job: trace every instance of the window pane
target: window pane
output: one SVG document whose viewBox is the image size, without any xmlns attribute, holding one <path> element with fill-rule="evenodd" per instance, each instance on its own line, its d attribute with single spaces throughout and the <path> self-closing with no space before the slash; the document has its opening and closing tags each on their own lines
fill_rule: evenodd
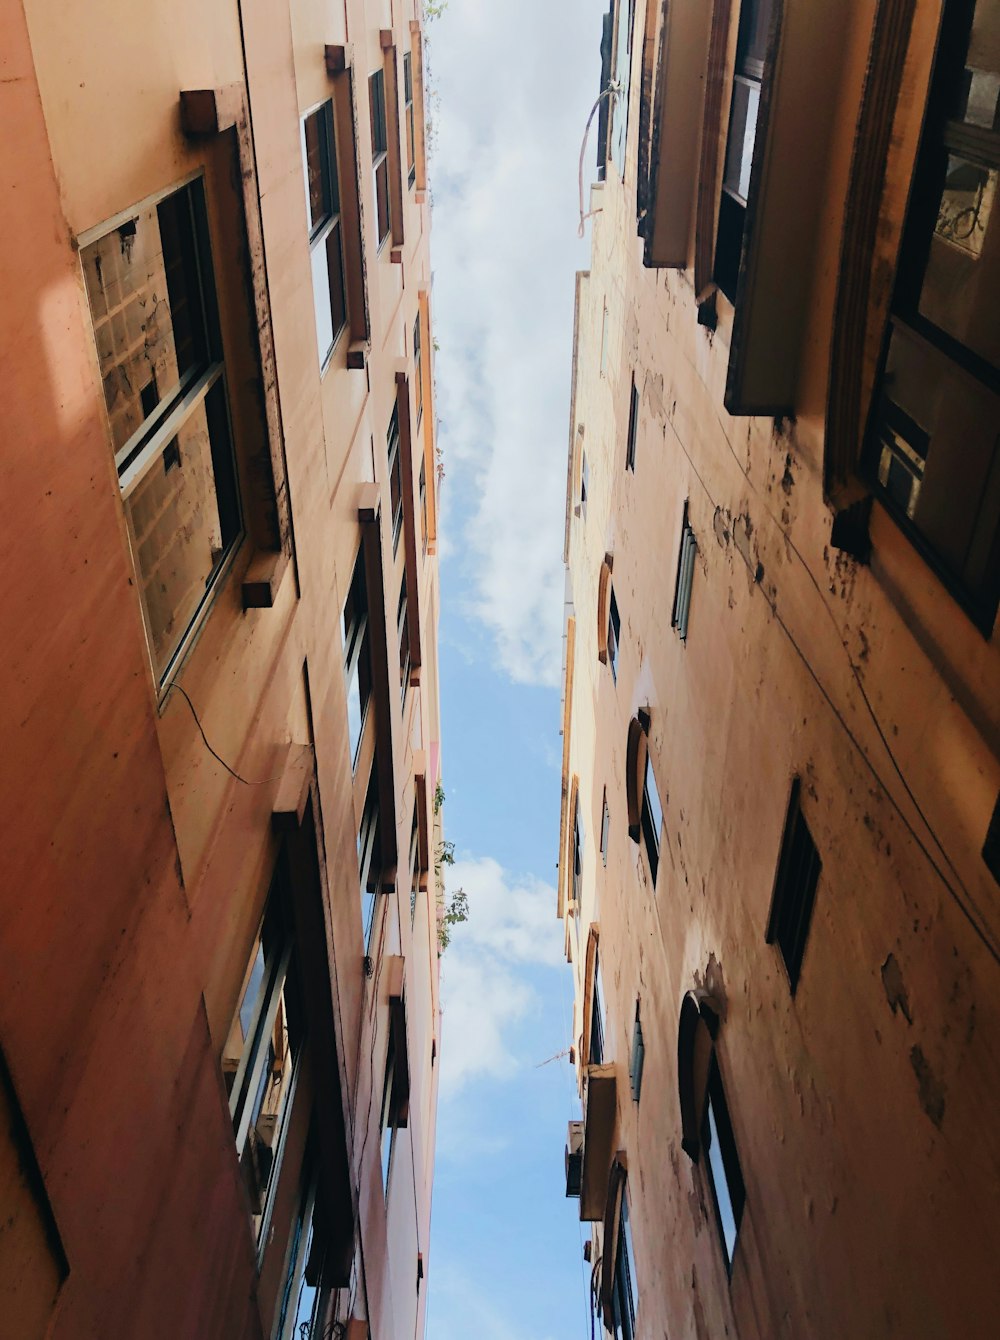
<svg viewBox="0 0 1000 1340">
<path fill-rule="evenodd" d="M 734 83 L 729 133 L 727 143 L 724 184 L 742 203 L 746 203 L 750 180 L 760 94 L 760 84 L 738 77 Z"/>
<path fill-rule="evenodd" d="M 326 106 L 305 119 L 303 126 L 304 149 L 311 230 L 316 228 L 331 212 L 332 207 L 330 198 L 329 171 L 326 159 L 325 128 L 323 121 L 326 115 Z"/>
<path fill-rule="evenodd" d="M 1000 129 L 1000 35 L 996 5 L 990 0 L 978 0 L 974 13 L 958 111 L 965 123 L 989 129 Z"/>
<path fill-rule="evenodd" d="M 663 817 L 654 774 L 651 762 L 647 753 L 645 781 L 645 791 L 657 839 L 657 847 L 659 844 L 659 836 L 662 830 Z"/>
<path fill-rule="evenodd" d="M 738 40 L 737 71 L 752 73 L 761 79 L 771 21 L 773 0 L 745 0 L 741 7 Z"/>
<path fill-rule="evenodd" d="M 344 279 L 341 224 L 339 218 L 334 224 L 326 240 L 326 245 L 329 279 L 329 298 L 334 339 L 345 326 L 347 317 Z"/>
<path fill-rule="evenodd" d="M 952 153 L 942 158 L 943 176 L 938 191 L 937 217 L 919 299 L 919 311 L 924 317 L 1000 369 L 1000 321 L 997 316 L 996 295 L 1000 280 L 1000 212 L 997 208 L 998 173 Z"/>
<path fill-rule="evenodd" d="M 737 1235 L 737 1228 L 723 1156 L 711 1094 L 706 1098 L 707 1130 L 707 1150 L 709 1157 L 709 1168 L 717 1203 L 727 1262 L 732 1261 Z"/>
<path fill-rule="evenodd" d="M 170 400 L 184 377 L 208 362 L 208 347 L 204 308 L 198 276 L 197 248 L 193 215 L 192 187 L 176 193 L 81 250 L 81 254 L 96 339 L 100 369 L 115 451 L 120 450 L 160 402 Z"/>
<path fill-rule="evenodd" d="M 958 369 L 949 359 L 896 323 L 890 343 L 877 422 L 875 467 L 880 488 L 921 534 L 972 595 L 987 599 L 995 592 L 1000 509 L 1000 399 Z"/>
<path fill-rule="evenodd" d="M 325 364 L 333 347 L 334 329 L 331 301 L 331 292 L 329 262 L 327 247 L 321 244 L 314 247 L 311 252 L 311 258 L 315 313 L 319 358 L 321 367 Z"/>
<path fill-rule="evenodd" d="M 388 157 L 383 155 L 375 165 L 374 172 L 374 187 L 375 191 L 378 238 L 380 244 L 387 236 L 390 229 L 390 209 L 388 175 Z"/>
<path fill-rule="evenodd" d="M 215 457 L 209 423 L 210 399 L 224 395 L 221 380 L 179 426 L 176 435 L 152 464 L 124 502 L 146 612 L 155 670 L 160 680 L 204 599 L 206 592 L 225 559 L 234 538 L 231 519 L 222 524 L 228 506 L 221 508 L 216 486 Z M 220 408 L 218 432 L 225 421 L 225 408 Z M 228 456 L 228 441 L 222 453 Z"/>
</svg>

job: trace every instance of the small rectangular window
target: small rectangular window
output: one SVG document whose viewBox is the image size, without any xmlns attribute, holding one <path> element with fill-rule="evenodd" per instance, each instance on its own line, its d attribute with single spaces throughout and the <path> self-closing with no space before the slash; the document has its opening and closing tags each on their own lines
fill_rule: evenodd
<svg viewBox="0 0 1000 1340">
<path fill-rule="evenodd" d="M 796 778 L 792 785 L 766 938 L 768 943 L 776 943 L 784 960 L 793 996 L 799 979 L 821 865 L 819 855 L 800 808 L 800 781 Z"/>
<path fill-rule="evenodd" d="M 427 552 L 428 536 L 427 494 L 426 461 L 422 455 L 421 461 L 418 486 L 420 505 L 422 550 L 425 556 Z"/>
<path fill-rule="evenodd" d="M 746 1199 L 745 1188 L 717 1060 L 713 1051 L 711 1060 L 702 1122 L 701 1143 L 707 1157 L 705 1164 L 711 1189 L 716 1220 L 727 1269 L 731 1273 L 734 1252 Z"/>
<path fill-rule="evenodd" d="M 372 166 L 376 212 L 377 235 L 378 247 L 382 246 L 389 234 L 391 227 L 387 126 L 384 72 L 380 69 L 369 77 L 369 94 L 372 149 Z"/>
<path fill-rule="evenodd" d="M 409 684 L 410 660 L 410 640 L 408 610 L 407 577 L 404 563 L 397 607 L 397 629 L 399 648 L 399 660 L 401 691 L 401 697 L 404 702 Z"/>
<path fill-rule="evenodd" d="M 403 491 L 398 406 L 394 406 L 387 432 L 387 449 L 393 554 L 397 553 L 403 520 Z"/>
<path fill-rule="evenodd" d="M 327 1252 L 322 1226 L 323 1220 L 319 1204 L 319 1177 L 311 1170 L 304 1185 L 292 1230 L 288 1253 L 288 1260 L 276 1334 L 279 1340 L 319 1340 L 324 1333 L 331 1299 L 331 1290 L 324 1281 Z M 307 1153 L 307 1168 L 313 1169 L 312 1154 Z"/>
<path fill-rule="evenodd" d="M 329 101 L 302 121 L 302 145 L 309 224 L 309 239 L 320 368 L 326 367 L 339 334 L 347 324 L 347 314 L 339 188 L 334 132 L 333 103 Z"/>
<path fill-rule="evenodd" d="M 381 1165 L 384 1194 L 387 1200 L 388 1196 L 398 1124 L 395 1105 L 393 1101 L 393 1088 L 395 1069 L 395 1056 L 394 1041 L 390 1030 L 385 1073 L 382 1106 L 381 1129 Z"/>
<path fill-rule="evenodd" d="M 622 1194 L 613 1288 L 613 1315 L 615 1340 L 634 1340 L 638 1299 L 636 1285 L 636 1273 L 627 1192 L 623 1190 Z"/>
<path fill-rule="evenodd" d="M 743 0 L 740 9 L 736 59 L 722 188 L 720 199 L 715 266 L 715 278 L 719 287 L 731 302 L 735 302 L 741 261 L 747 208 L 767 45 L 771 24 L 772 0 Z"/>
<path fill-rule="evenodd" d="M 403 57 L 404 101 L 404 113 L 406 140 L 406 159 L 409 187 L 414 186 L 416 174 L 414 106 L 412 68 L 412 57 L 408 51 Z"/>
<path fill-rule="evenodd" d="M 414 806 L 411 830 L 409 858 L 411 888 L 410 889 L 410 909 L 411 929 L 414 923 L 416 908 L 419 891 L 420 876 L 419 841 L 419 819 L 417 805 L 415 802 Z"/>
<path fill-rule="evenodd" d="M 158 684 L 166 682 L 242 536 L 243 529 L 202 180 L 198 180 L 150 205 L 137 208 L 134 216 L 80 249 L 131 550 L 136 569 L 152 661 Z"/>
<path fill-rule="evenodd" d="M 609 621 L 607 641 L 607 649 L 608 661 L 612 670 L 613 680 L 617 682 L 617 673 L 620 633 L 620 616 L 613 587 L 610 594 L 609 613 Z"/>
<path fill-rule="evenodd" d="M 687 638 L 691 596 L 697 543 L 688 519 L 688 504 L 685 502 L 672 617 L 672 626 L 677 629 L 682 642 Z"/>
<path fill-rule="evenodd" d="M 602 806 L 602 822 L 600 848 L 603 864 L 607 866 L 608 845 L 610 826 L 610 817 L 606 791 L 605 787 Z"/>
<path fill-rule="evenodd" d="M 601 335 L 600 366 L 600 372 L 602 376 L 606 376 L 608 353 L 608 311 L 605 304 L 603 311 Z"/>
<path fill-rule="evenodd" d="M 372 683 L 367 596 L 363 547 L 356 561 L 350 589 L 343 613 L 343 639 L 349 734 L 352 768 L 356 766 L 360 743 L 371 693 Z"/>
<path fill-rule="evenodd" d="M 589 486 L 589 467 L 586 452 L 582 452 L 581 462 L 580 489 L 580 514 L 585 520 L 586 516 Z"/>
<path fill-rule="evenodd" d="M 606 1018 L 599 953 L 595 953 L 595 962 L 592 988 L 590 1042 L 588 1059 L 590 1064 L 601 1064 L 604 1060 L 606 1036 Z"/>
<path fill-rule="evenodd" d="M 421 327 L 419 312 L 414 322 L 413 333 L 413 346 L 415 397 L 415 422 L 419 425 L 422 416 L 423 402 Z"/>
<path fill-rule="evenodd" d="M 631 50 L 635 0 L 617 0 L 617 11 L 615 17 L 614 62 L 614 79 L 618 90 L 611 103 L 609 136 L 610 144 L 610 155 L 620 175 L 624 181 L 631 71 Z"/>
<path fill-rule="evenodd" d="M 263 1244 L 263 1226 L 268 1215 L 294 1090 L 294 1078 L 305 1035 L 291 920 L 287 870 L 281 860 L 272 885 L 263 923 L 249 958 L 238 1005 L 225 1044 L 222 1064 L 242 1176 L 250 1202 L 255 1235 Z"/>
<path fill-rule="evenodd" d="M 663 821 L 663 816 L 650 757 L 647 752 L 642 802 L 641 827 L 650 868 L 651 877 L 654 888 L 657 880 L 660 847 L 660 837 Z"/>
<path fill-rule="evenodd" d="M 636 1103 L 640 1099 L 644 1061 L 644 1045 L 639 1006 L 637 1001 L 634 1023 L 630 1067 L 630 1085 L 633 1099 Z"/>
<path fill-rule="evenodd" d="M 626 469 L 635 471 L 636 448 L 640 402 L 638 389 L 633 375 L 630 398 L 630 407 L 626 457 Z"/>
<path fill-rule="evenodd" d="M 576 902 L 578 910 L 581 891 L 583 852 L 583 832 L 580 814 L 579 795 L 577 794 L 574 806 L 573 826 L 574 840 L 574 851 L 572 875 L 572 896 Z"/>
<path fill-rule="evenodd" d="M 366 956 L 370 950 L 381 880 L 381 855 L 379 849 L 379 811 L 377 766 L 373 763 L 358 839 L 358 856 L 364 948 Z"/>
</svg>

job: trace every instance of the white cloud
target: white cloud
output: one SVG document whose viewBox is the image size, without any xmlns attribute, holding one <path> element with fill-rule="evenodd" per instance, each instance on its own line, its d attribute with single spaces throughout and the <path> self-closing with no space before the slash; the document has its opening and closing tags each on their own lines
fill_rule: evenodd
<svg viewBox="0 0 1000 1340">
<path fill-rule="evenodd" d="M 569 22 L 563 5 L 537 0 L 461 0 L 431 29 L 431 67 L 440 102 L 434 113 L 439 144 L 431 167 L 435 201 L 432 252 L 440 267 L 434 293 L 441 442 L 449 475 L 443 490 L 442 551 L 462 563 L 469 586 L 465 609 L 491 632 L 501 667 L 517 682 L 557 684 L 561 666 L 562 544 L 572 336 L 573 274 L 587 263 L 587 248 L 577 238 L 578 156 L 586 118 L 598 86 L 601 0 L 584 0 Z"/>
<path fill-rule="evenodd" d="M 442 960 L 442 991 L 443 1021 L 441 1089 L 443 1100 L 454 1096 L 470 1081 L 478 1078 L 509 1079 L 535 1060 L 514 1055 L 510 1036 L 532 1013 L 537 1001 L 528 970 L 540 968 L 562 969 L 562 927 L 555 914 L 556 894 L 554 887 L 532 876 L 511 876 L 494 858 L 482 857 L 459 860 L 448 871 L 448 896 L 463 887 L 469 899 L 469 921 L 454 930 L 452 942 Z"/>
</svg>

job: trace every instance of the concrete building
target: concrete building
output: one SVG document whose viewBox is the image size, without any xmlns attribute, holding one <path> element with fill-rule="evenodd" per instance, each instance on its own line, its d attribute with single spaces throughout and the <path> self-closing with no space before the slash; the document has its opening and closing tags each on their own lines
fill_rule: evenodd
<svg viewBox="0 0 1000 1340">
<path fill-rule="evenodd" d="M 432 853 L 440 837 L 435 444 L 421 0 L 229 0 L 80 5 L 12 0 L 0 18 L 0 220 L 0 389 L 5 415 L 0 471 L 4 499 L 0 767 L 3 837 L 0 925 L 0 1336 L 14 1338 L 344 1337 L 395 1340 L 423 1335 L 438 1065 L 438 916 Z"/>
<path fill-rule="evenodd" d="M 604 26 L 605 65 L 590 271 L 578 276 L 565 549 L 568 570 L 559 903 L 575 985 L 575 1065 L 583 1111 L 566 1144 L 567 1187 L 589 1225 L 593 1306 L 610 1335 L 651 1339 L 988 1336 L 1000 1308 L 995 1193 L 1000 1180 L 1000 812 L 1000 350 L 997 183 L 1000 166 L 1000 7 L 995 0 L 862 0 L 824 6 L 800 0 L 614 0 Z"/>
</svg>

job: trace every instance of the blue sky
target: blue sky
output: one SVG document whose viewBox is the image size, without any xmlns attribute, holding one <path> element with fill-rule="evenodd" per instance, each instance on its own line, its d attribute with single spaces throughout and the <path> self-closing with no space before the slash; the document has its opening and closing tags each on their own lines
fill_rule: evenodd
<svg viewBox="0 0 1000 1340">
<path fill-rule="evenodd" d="M 471 913 L 442 960 L 442 1068 L 429 1282 L 427 1340 L 577 1340 L 590 1334 L 577 1203 L 564 1198 L 563 1148 L 568 1120 L 579 1115 L 572 1072 L 565 1058 L 541 1064 L 570 1046 L 571 983 L 556 908 L 561 742 L 559 731 L 563 583 L 562 550 L 575 270 L 588 265 L 589 243 L 577 240 L 578 160 L 587 116 L 600 87 L 601 0 L 452 0 L 441 17 L 428 24 L 432 131 L 434 314 L 439 438 L 446 474 L 442 487 L 440 648 L 446 836 L 457 845 L 448 886 L 466 888 Z M 587 150 L 588 184 L 593 174 L 593 143 Z"/>
</svg>

